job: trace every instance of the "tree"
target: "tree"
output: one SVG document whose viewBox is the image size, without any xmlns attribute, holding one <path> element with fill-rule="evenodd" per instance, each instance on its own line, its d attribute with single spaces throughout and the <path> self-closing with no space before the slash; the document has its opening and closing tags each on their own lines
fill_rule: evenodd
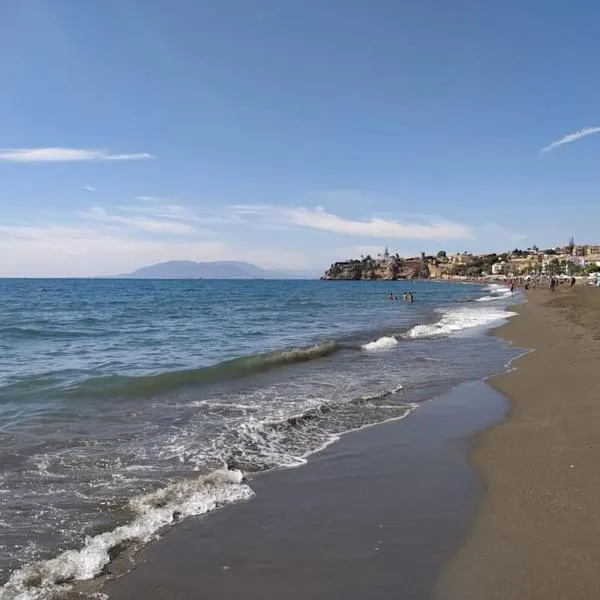
<svg viewBox="0 0 600 600">
<path fill-rule="evenodd" d="M 578 263 L 573 262 L 569 262 L 569 274 L 572 275 L 581 275 L 584 270 L 584 268 Z"/>
<path fill-rule="evenodd" d="M 560 263 L 558 259 L 557 258 L 554 258 L 548 262 L 547 271 L 550 275 L 558 275 L 560 271 Z"/>
<path fill-rule="evenodd" d="M 447 258 L 447 254 L 446 251 L 442 250 L 440 250 L 437 254 L 437 258 Z"/>
</svg>

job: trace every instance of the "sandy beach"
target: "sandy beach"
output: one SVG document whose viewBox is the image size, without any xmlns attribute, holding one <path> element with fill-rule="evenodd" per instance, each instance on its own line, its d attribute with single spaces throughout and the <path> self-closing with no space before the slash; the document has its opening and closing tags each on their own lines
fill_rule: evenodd
<svg viewBox="0 0 600 600">
<path fill-rule="evenodd" d="M 510 398 L 511 408 L 508 420 L 479 435 L 472 456 L 482 478 L 486 490 L 467 541 L 445 570 L 437 591 L 439 600 L 479 599 L 546 600 L 553 599 L 586 600 L 600 597 L 600 545 L 598 541 L 600 526 L 600 443 L 597 435 L 600 416 L 600 289 L 582 288 L 560 289 L 552 296 L 546 289 L 530 294 L 528 303 L 517 308 L 520 315 L 494 333 L 533 351 L 515 362 L 516 370 L 493 378 L 489 383 Z"/>
</svg>

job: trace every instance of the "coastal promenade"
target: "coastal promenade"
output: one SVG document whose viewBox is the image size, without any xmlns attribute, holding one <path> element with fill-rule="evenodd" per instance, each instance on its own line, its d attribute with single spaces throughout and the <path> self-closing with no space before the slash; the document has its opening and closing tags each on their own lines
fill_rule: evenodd
<svg viewBox="0 0 600 600">
<path fill-rule="evenodd" d="M 517 308 L 519 315 L 494 333 L 520 346 L 535 349 L 515 362 L 516 369 L 492 379 L 490 383 L 511 399 L 511 409 L 507 420 L 479 435 L 472 457 L 483 479 L 486 490 L 467 541 L 446 570 L 438 588 L 438 599 L 443 600 L 475 599 L 548 600 L 554 599 L 587 600 L 600 597 L 600 545 L 597 540 L 600 529 L 600 441 L 598 431 L 600 418 L 600 290 L 582 285 L 573 289 L 559 289 L 554 296 L 544 289 L 530 294 L 528 303 Z"/>
</svg>

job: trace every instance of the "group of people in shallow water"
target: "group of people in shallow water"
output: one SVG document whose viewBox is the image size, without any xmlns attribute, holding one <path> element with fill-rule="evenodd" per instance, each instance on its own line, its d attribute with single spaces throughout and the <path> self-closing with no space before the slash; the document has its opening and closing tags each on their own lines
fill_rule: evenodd
<svg viewBox="0 0 600 600">
<path fill-rule="evenodd" d="M 408 291 L 404 291 L 402 295 L 402 300 L 412 303 L 414 302 L 414 298 L 412 292 Z M 389 293 L 387 297 L 388 302 L 389 301 L 397 301 L 398 299 L 399 298 L 392 293 Z"/>
</svg>

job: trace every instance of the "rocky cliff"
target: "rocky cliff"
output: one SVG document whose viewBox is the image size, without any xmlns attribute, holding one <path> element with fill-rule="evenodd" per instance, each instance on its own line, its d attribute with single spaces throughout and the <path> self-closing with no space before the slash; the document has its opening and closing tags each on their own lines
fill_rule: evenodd
<svg viewBox="0 0 600 600">
<path fill-rule="evenodd" d="M 321 279 L 326 280 L 386 280 L 409 279 L 423 279 L 432 276 L 428 264 L 424 259 L 416 258 L 403 259 L 396 257 L 376 260 L 368 257 L 360 260 L 351 260 L 332 264 Z"/>
</svg>

